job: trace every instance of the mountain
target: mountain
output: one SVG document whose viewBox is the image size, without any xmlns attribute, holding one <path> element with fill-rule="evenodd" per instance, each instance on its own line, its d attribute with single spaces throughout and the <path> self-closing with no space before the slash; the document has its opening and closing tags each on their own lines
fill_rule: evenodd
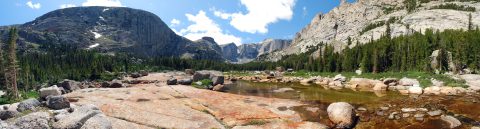
<svg viewBox="0 0 480 129">
<path fill-rule="evenodd" d="M 235 43 L 230 43 L 228 44 L 220 45 L 222 52 L 223 57 L 228 61 L 232 62 L 236 62 L 238 61 L 237 58 L 239 57 L 238 48 Z"/>
<path fill-rule="evenodd" d="M 480 25 L 480 3 L 474 1 L 462 0 L 446 2 L 443 0 L 359 0 L 353 3 L 346 2 L 345 0 L 341 0 L 341 4 L 337 7 L 325 14 L 320 13 L 316 15 L 310 24 L 297 33 L 291 46 L 283 50 L 269 54 L 267 60 L 275 61 L 279 60 L 282 56 L 307 52 L 310 47 L 330 45 L 334 46 L 336 53 L 347 47 L 351 47 L 355 46 L 357 41 L 361 44 L 377 39 L 386 34 L 387 25 L 390 25 L 390 31 L 391 37 L 397 37 L 403 35 L 408 35 L 414 32 L 423 32 L 428 29 L 430 29 L 442 31 L 446 29 L 460 29 L 467 30 L 469 26 L 469 20 L 474 27 Z M 352 42 L 349 46 L 348 42 L 349 38 Z M 470 20 L 469 15 L 471 15 L 471 20 Z"/>
<path fill-rule="evenodd" d="M 223 60 L 218 47 L 205 47 L 206 42 L 193 42 L 174 33 L 159 17 L 152 13 L 145 11 L 136 9 L 121 7 L 76 7 L 72 8 L 60 9 L 48 13 L 30 22 L 19 25 L 12 25 L 18 27 L 19 33 L 19 47 L 25 50 L 50 45 L 67 45 L 82 49 L 95 49 L 104 52 L 128 52 L 140 56 L 154 57 L 155 56 L 177 57 L 201 59 Z M 8 27 L 0 27 L 0 32 L 5 38 L 7 33 L 6 31 Z"/>
<path fill-rule="evenodd" d="M 289 47 L 291 43 L 291 40 L 277 39 L 267 39 L 259 43 L 245 44 L 243 44 L 237 47 L 233 47 L 234 44 L 232 44 L 222 45 L 222 49 L 224 57 L 232 62 L 242 63 L 246 63 L 255 60 L 260 56 L 264 54 L 266 54 Z"/>
</svg>

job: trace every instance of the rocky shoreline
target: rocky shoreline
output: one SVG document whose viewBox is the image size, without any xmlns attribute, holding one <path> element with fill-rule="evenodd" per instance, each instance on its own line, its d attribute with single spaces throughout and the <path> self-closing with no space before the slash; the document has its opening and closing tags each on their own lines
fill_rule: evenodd
<svg viewBox="0 0 480 129">
<path fill-rule="evenodd" d="M 429 93 L 428 89 L 421 89 L 418 95 L 401 101 L 395 100 L 386 103 L 379 107 L 338 102 L 328 103 L 324 106 L 296 100 L 239 95 L 220 92 L 223 88 L 228 88 L 228 84 L 240 80 L 246 80 L 254 82 L 285 83 L 301 83 L 305 85 L 320 85 L 326 88 L 335 89 L 349 88 L 364 91 L 379 91 L 396 90 L 402 92 L 397 87 L 404 87 L 411 96 L 414 92 L 412 88 L 418 86 L 418 81 L 406 78 L 398 79 L 389 78 L 378 80 L 359 78 L 348 79 L 344 76 L 338 75 L 332 78 L 321 77 L 301 78 L 297 77 L 245 76 L 225 76 L 219 71 L 199 71 L 187 70 L 183 72 L 151 73 L 132 74 L 123 78 L 106 82 L 78 82 L 70 80 L 66 80 L 56 85 L 40 89 L 40 98 L 26 100 L 15 104 L 1 105 L 0 116 L 0 128 L 45 128 L 62 129 L 67 128 L 126 129 L 136 128 L 140 129 L 149 128 L 229 128 L 238 129 L 261 128 L 297 128 L 301 129 L 320 128 L 366 128 L 378 122 L 386 122 L 376 126 L 380 128 L 412 125 L 420 127 L 428 127 L 428 123 L 437 120 L 450 128 L 462 128 L 480 126 L 477 118 L 480 114 L 466 111 L 467 115 L 460 115 L 466 112 L 453 110 L 461 114 L 453 114 L 450 106 L 457 106 L 469 108 L 478 108 L 478 105 L 463 105 L 449 104 L 445 107 L 433 100 L 443 103 L 454 101 L 447 98 L 436 98 L 436 96 L 425 96 Z M 455 89 L 453 93 L 458 96 L 469 94 L 479 96 L 476 92 L 466 89 L 462 91 Z M 271 92 L 281 93 L 295 91 L 291 88 L 280 88 Z M 206 79 L 213 80 L 207 85 L 197 84 Z M 476 104 L 479 100 L 474 97 L 465 99 Z M 314 120 L 310 120 L 312 114 L 317 114 Z M 199 89 L 192 86 L 206 86 Z M 439 95 L 443 95 L 440 89 Z"/>
</svg>

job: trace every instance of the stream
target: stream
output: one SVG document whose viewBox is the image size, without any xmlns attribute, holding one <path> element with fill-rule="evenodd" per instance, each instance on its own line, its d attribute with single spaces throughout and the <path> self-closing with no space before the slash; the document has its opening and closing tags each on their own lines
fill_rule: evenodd
<svg viewBox="0 0 480 129">
<path fill-rule="evenodd" d="M 355 128 L 374 128 L 383 129 L 390 128 L 395 129 L 399 128 L 414 129 L 438 129 L 449 128 L 449 124 L 439 118 L 441 116 L 429 116 L 427 112 L 402 112 L 401 108 L 425 108 L 431 111 L 438 110 L 442 110 L 444 115 L 452 115 L 463 123 L 459 128 L 469 129 L 473 126 L 480 126 L 480 96 L 477 94 L 473 95 L 451 96 L 402 95 L 397 92 L 387 92 L 356 91 L 349 89 L 343 89 L 339 90 L 329 89 L 316 85 L 305 86 L 298 83 L 263 83 L 243 81 L 238 81 L 227 85 L 228 89 L 224 92 L 235 94 L 251 96 L 258 96 L 272 98 L 290 99 L 299 100 L 307 105 L 296 107 L 290 107 L 290 109 L 298 112 L 305 121 L 319 122 L 329 126 L 333 126 L 329 120 L 326 110 L 329 104 L 335 102 L 347 102 L 351 104 L 356 108 L 363 108 L 367 111 L 356 111 L 359 117 L 359 121 Z M 393 119 L 389 119 L 389 116 L 394 112 L 400 113 Z M 417 114 L 422 114 L 425 116 L 420 119 L 413 116 Z M 410 115 L 405 117 L 404 113 Z"/>
</svg>

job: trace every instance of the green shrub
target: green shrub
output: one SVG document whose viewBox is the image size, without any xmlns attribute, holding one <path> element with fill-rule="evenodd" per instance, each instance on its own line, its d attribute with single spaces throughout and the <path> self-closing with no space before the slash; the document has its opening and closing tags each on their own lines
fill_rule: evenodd
<svg viewBox="0 0 480 129">
<path fill-rule="evenodd" d="M 463 11 L 474 12 L 477 10 L 475 9 L 477 8 L 468 6 L 453 4 L 455 3 L 446 3 L 448 4 L 443 4 L 436 6 L 435 6 L 429 9 L 449 9 Z"/>
<path fill-rule="evenodd" d="M 213 81 L 209 79 L 203 79 L 205 80 L 201 80 L 197 82 L 201 82 L 201 85 L 196 84 L 198 83 L 193 83 L 192 86 L 198 88 L 204 89 L 207 88 L 207 87 L 212 85 L 213 83 Z"/>
</svg>

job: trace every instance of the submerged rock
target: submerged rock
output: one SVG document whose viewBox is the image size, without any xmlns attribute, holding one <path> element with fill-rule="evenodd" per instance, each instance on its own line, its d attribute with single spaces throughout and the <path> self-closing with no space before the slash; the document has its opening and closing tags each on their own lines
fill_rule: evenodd
<svg viewBox="0 0 480 129">
<path fill-rule="evenodd" d="M 281 88 L 279 89 L 273 90 L 273 92 L 277 93 L 281 93 L 290 91 L 294 91 L 294 89 L 292 88 Z"/>
<path fill-rule="evenodd" d="M 336 128 L 352 128 L 354 125 L 355 114 L 354 107 L 351 105 L 345 102 L 335 102 L 337 103 L 333 103 L 328 106 L 327 111 L 329 118 L 332 122 L 336 124 Z"/>
</svg>

